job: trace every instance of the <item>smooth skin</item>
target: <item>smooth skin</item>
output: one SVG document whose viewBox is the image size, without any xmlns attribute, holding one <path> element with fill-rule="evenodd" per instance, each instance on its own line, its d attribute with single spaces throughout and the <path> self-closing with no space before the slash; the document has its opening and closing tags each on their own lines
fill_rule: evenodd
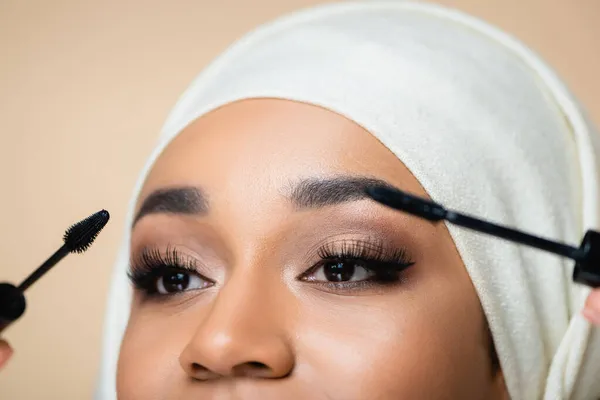
<svg viewBox="0 0 600 400">
<path fill-rule="evenodd" d="M 445 225 L 435 224 L 388 209 L 366 199 L 300 211 L 290 203 L 290 188 L 302 180 L 362 176 L 378 178 L 404 190 L 426 196 L 418 181 L 389 150 L 362 128 L 339 115 L 314 106 L 281 100 L 263 99 L 232 103 L 195 121 L 164 151 L 145 183 L 138 206 L 154 191 L 182 186 L 201 187 L 210 204 L 206 215 L 150 214 L 140 219 L 133 229 L 131 246 L 134 260 L 147 246 L 164 249 L 171 246 L 199 261 L 201 274 L 215 282 L 213 286 L 157 301 L 136 290 L 120 357 L 118 372 L 118 395 L 121 400 L 176 399 L 460 399 L 506 399 L 507 395 L 501 371 L 491 369 L 489 332 L 477 295 Z M 324 243 L 349 239 L 379 237 L 387 244 L 405 249 L 414 263 L 398 284 L 339 290 L 298 278 L 315 264 L 315 250 Z"/>
<path fill-rule="evenodd" d="M 132 257 L 149 247 L 165 250 L 171 246 L 199 262 L 199 273 L 215 284 L 171 296 L 152 298 L 136 289 L 119 362 L 118 389 L 119 399 L 344 399 L 508 399 L 501 370 L 491 368 L 489 332 L 477 295 L 444 224 L 432 224 L 364 200 L 300 210 L 289 202 L 289 188 L 301 180 L 356 176 L 380 178 L 403 190 L 427 196 L 414 177 L 399 160 L 365 130 L 341 116 L 314 106 L 280 100 L 262 99 L 236 102 L 206 115 L 193 123 L 170 145 L 156 163 L 143 188 L 138 206 L 154 191 L 175 187 L 201 187 L 211 204 L 206 215 L 148 214 L 137 221 L 132 232 Z M 397 284 L 342 289 L 315 282 L 324 275 L 314 274 L 312 281 L 299 278 L 314 264 L 315 249 L 327 242 L 376 237 L 404 249 L 414 263 Z M 600 289 L 589 296 L 584 314 L 593 323 L 600 324 Z M 4 340 L 0 344 L 0 366 L 13 354 Z"/>
</svg>

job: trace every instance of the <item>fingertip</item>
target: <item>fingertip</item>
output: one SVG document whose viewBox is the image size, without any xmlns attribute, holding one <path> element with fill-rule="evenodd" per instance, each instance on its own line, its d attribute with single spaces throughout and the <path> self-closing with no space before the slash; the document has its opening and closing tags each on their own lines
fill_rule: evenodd
<svg viewBox="0 0 600 400">
<path fill-rule="evenodd" d="M 13 350 L 9 344 L 4 340 L 0 340 L 0 367 L 1 369 L 12 356 L 13 352 Z"/>
<path fill-rule="evenodd" d="M 597 311 L 591 308 L 586 306 L 584 309 L 582 313 L 585 318 L 591 323 L 595 325 L 599 325 L 600 327 L 600 312 Z"/>
<path fill-rule="evenodd" d="M 600 288 L 597 288 L 592 291 L 588 297 L 587 301 L 586 302 L 586 307 L 588 307 L 598 311 L 600 314 Z"/>
</svg>

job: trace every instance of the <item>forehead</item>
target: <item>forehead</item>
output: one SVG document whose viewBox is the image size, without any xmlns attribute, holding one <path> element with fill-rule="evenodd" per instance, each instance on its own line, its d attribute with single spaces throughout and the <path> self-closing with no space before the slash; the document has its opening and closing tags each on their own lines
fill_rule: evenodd
<svg viewBox="0 0 600 400">
<path fill-rule="evenodd" d="M 203 116 L 188 126 L 165 150 L 153 167 L 145 183 L 140 199 L 157 188 L 179 185 L 198 185 L 210 190 L 243 190 L 256 189 L 266 195 L 271 190 L 278 190 L 293 183 L 299 179 L 340 175 L 366 175 L 384 179 L 395 185 L 414 192 L 424 194 L 423 190 L 407 168 L 382 144 L 372 135 L 354 122 L 340 115 L 316 106 L 278 99 L 251 99 L 229 104 Z"/>
</svg>

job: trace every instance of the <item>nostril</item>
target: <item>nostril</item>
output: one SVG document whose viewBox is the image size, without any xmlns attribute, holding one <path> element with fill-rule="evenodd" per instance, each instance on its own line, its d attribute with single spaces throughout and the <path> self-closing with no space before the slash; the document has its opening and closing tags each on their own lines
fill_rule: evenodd
<svg viewBox="0 0 600 400">
<path fill-rule="evenodd" d="M 202 365 L 198 363 L 193 363 L 189 366 L 191 367 L 191 372 L 190 376 L 194 379 L 202 381 L 217 379 L 221 377 L 220 375 L 210 370 Z"/>
<path fill-rule="evenodd" d="M 251 361 L 240 364 L 234 367 L 232 371 L 230 371 L 232 376 L 249 376 L 260 377 L 269 375 L 272 369 L 262 362 Z M 198 363 L 192 363 L 191 366 L 192 374 L 195 379 L 204 380 L 214 379 L 218 376 L 222 376 Z"/>
<path fill-rule="evenodd" d="M 238 365 L 234 367 L 232 372 L 233 376 L 243 377 L 266 378 L 270 377 L 272 373 L 271 368 L 267 365 L 261 362 L 250 361 Z"/>
<path fill-rule="evenodd" d="M 269 369 L 269 367 L 263 363 L 254 361 L 246 363 L 248 366 L 248 367 L 256 369 Z"/>
<path fill-rule="evenodd" d="M 206 371 L 207 369 L 201 365 L 197 363 L 192 363 L 192 368 L 194 372 Z"/>
</svg>

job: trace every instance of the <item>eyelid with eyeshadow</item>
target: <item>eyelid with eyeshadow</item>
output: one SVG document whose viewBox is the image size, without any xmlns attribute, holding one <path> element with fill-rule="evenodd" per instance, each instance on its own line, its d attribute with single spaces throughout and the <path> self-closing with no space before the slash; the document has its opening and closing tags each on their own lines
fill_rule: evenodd
<svg viewBox="0 0 600 400">
<path fill-rule="evenodd" d="M 311 266 L 298 276 L 297 280 L 325 286 L 331 290 L 340 291 L 366 289 L 377 285 L 381 286 L 399 282 L 402 272 L 414 264 L 405 249 L 387 244 L 380 240 L 370 239 L 345 239 L 329 241 L 319 246 L 315 255 L 319 260 L 309 262 Z M 201 287 L 189 289 L 204 289 L 217 283 L 199 273 L 198 262 L 194 257 L 186 255 L 173 247 L 167 247 L 165 252 L 158 248 L 146 247 L 132 260 L 128 275 L 135 289 L 149 297 L 162 297 L 176 295 L 187 290 L 187 287 L 172 293 L 159 293 L 157 289 L 157 282 L 168 276 L 191 277 L 201 280 L 205 283 Z M 357 281 L 342 281 L 336 282 L 310 279 L 315 272 L 327 265 L 331 265 L 349 267 L 352 272 L 358 267 L 370 273 L 369 279 L 365 279 Z"/>
<path fill-rule="evenodd" d="M 304 279 L 320 267 L 322 267 L 327 263 L 345 263 L 352 262 L 360 264 L 364 268 L 373 272 L 380 278 L 386 277 L 391 278 L 414 264 L 406 249 L 401 247 L 388 245 L 381 240 L 371 238 L 366 239 L 341 239 L 327 242 L 319 247 L 316 252 L 319 259 L 314 265 L 300 275 L 298 279 Z"/>
<path fill-rule="evenodd" d="M 199 271 L 198 261 L 193 256 L 189 256 L 172 246 L 168 246 L 164 251 L 157 247 L 145 247 L 135 256 L 131 259 L 128 276 L 134 288 L 149 296 L 160 296 L 156 290 L 156 281 L 170 273 L 178 273 L 197 276 L 204 281 L 211 286 L 216 282 L 202 275 Z"/>
</svg>

